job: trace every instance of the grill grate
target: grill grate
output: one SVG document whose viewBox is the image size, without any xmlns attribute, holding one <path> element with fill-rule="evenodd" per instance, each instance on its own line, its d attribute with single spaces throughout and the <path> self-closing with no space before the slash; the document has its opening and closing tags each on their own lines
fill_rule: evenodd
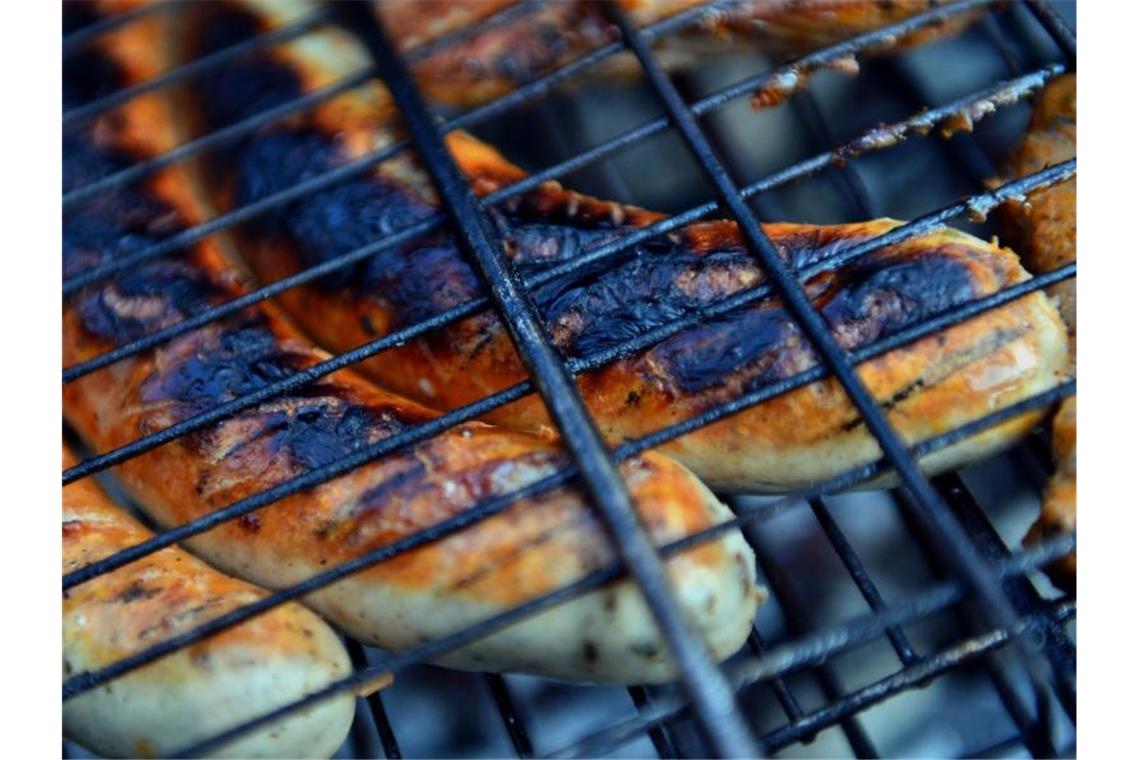
<svg viewBox="0 0 1140 760">
<path fill-rule="evenodd" d="M 1075 652 L 1060 623 L 1075 615 L 1074 601 L 1044 602 L 1024 574 L 1073 548 L 1072 535 L 1012 554 L 956 474 L 928 482 L 913 459 L 1075 392 L 1073 381 L 907 449 L 851 370 L 858 363 L 1076 274 L 1072 264 L 956 308 L 848 354 L 835 343 L 798 285 L 814 268 L 791 273 L 775 253 L 746 201 L 826 171 L 859 217 L 878 216 L 873 194 L 846 159 L 868 152 L 885 151 L 972 105 L 1016 103 L 1067 68 L 1048 61 L 1025 74 L 1003 47 L 1005 35 L 992 8 L 983 26 L 1009 65 L 1009 79 L 885 127 L 874 128 L 838 147 L 823 114 L 806 91 L 791 98 L 818 154 L 741 187 L 730 177 L 717 136 L 696 120 L 790 72 L 810 72 L 899 35 L 993 3 L 971 0 L 933 10 L 735 83 L 687 104 L 648 46 L 692 23 L 706 11 L 698 8 L 636 31 L 616 5 L 606 8 L 623 37 L 505 96 L 436 125 L 403 67 L 426 54 L 542 5 L 522 2 L 459 32 L 398 57 L 364 3 L 335 6 L 373 53 L 376 65 L 319 91 L 264 112 L 63 197 L 65 210 L 180 161 L 224 145 L 380 76 L 400 104 L 413 137 L 64 282 L 64 297 L 148 259 L 177 254 L 177 250 L 358 173 L 414 145 L 438 185 L 447 210 L 387 237 L 63 371 L 65 384 L 269 297 L 437 229 L 453 218 L 456 233 L 475 254 L 493 297 L 475 299 L 226 404 L 78 464 L 62 475 L 66 485 L 451 322 L 493 307 L 508 328 L 533 378 L 232 505 L 63 577 L 64 590 L 97 576 L 537 391 L 564 433 L 576 466 L 316 576 L 99 671 L 79 674 L 64 682 L 65 700 L 281 603 L 501 512 L 515 500 L 581 479 L 589 489 L 682 665 L 687 699 L 666 690 L 629 689 L 637 715 L 578 738 L 551 754 L 604 754 L 646 734 L 659 755 L 774 752 L 838 724 L 856 756 L 880 755 L 857 716 L 867 708 L 981 657 L 1017 733 L 980 750 L 989 753 L 1021 744 L 1036 756 L 1072 752 L 1053 741 L 1060 732 L 1054 701 L 1075 721 Z M 738 526 L 754 544 L 759 526 L 806 503 L 871 612 L 830 627 L 812 624 L 779 567 L 757 547 L 770 588 L 790 621 L 791 641 L 772 646 L 755 626 L 746 658 L 717 669 L 702 652 L 668 593 L 660 558 L 637 525 L 613 463 L 830 374 L 839 379 L 887 454 L 884 458 L 797 494 L 757 505 L 737 499 L 737 519 L 659 550 L 665 557 Z M 701 321 L 778 292 L 825 362 L 606 453 L 570 377 L 654 344 Z M 566 361 L 551 347 L 529 305 L 527 291 L 561 274 L 613 258 L 633 245 L 718 211 L 731 212 L 774 283 L 740 293 L 700 312 L 588 357 Z M 719 195 L 523 282 L 507 266 L 483 208 L 596 163 L 668 129 L 679 133 Z M 479 200 L 473 197 L 442 145 L 444 132 L 472 127 L 549 95 L 556 85 L 623 51 L 631 50 L 667 112 Z M 899 513 L 926 557 L 947 579 L 898 603 L 889 603 L 823 497 L 893 468 L 907 487 L 894 496 Z M 627 569 L 615 566 L 468 629 L 393 656 L 349 643 L 356 673 L 308 699 L 178 753 L 206 753 L 235 735 L 331 694 L 426 660 L 536 611 L 615 579 Z M 846 261 L 1075 175 L 1075 159 L 931 212 L 843 254 Z M 66 130 L 139 94 L 183 81 L 224 60 L 304 34 L 328 19 L 326 12 L 222 51 L 63 115 Z M 849 693 L 832 665 L 835 655 L 879 638 L 890 644 L 902 669 Z M 487 674 L 485 682 L 515 754 L 532 757 L 536 749 L 505 678 Z M 967 636 L 922 655 L 903 627 L 952 608 Z M 788 722 L 762 734 L 733 703 L 747 700 L 759 683 L 772 691 Z M 1075 66 L 1075 37 L 1047 4 L 1028 1 L 1027 11 L 1053 39 L 1070 69 Z M 960 135 L 944 143 L 953 161 L 980 180 L 993 175 L 992 163 L 974 140 Z M 377 746 L 388 758 L 402 755 L 380 692 L 365 700 Z M 871 64 L 888 86 L 905 91 L 916 108 L 930 102 L 910 75 L 893 62 Z M 817 680 L 826 704 L 805 710 L 788 678 L 806 667 Z M 138 13 L 73 32 L 64 41 L 65 56 Z M 1018 684 L 1032 682 L 1035 703 L 1025 705 Z M 1010 643 L 1017 656 L 1000 661 L 990 654 Z"/>
</svg>

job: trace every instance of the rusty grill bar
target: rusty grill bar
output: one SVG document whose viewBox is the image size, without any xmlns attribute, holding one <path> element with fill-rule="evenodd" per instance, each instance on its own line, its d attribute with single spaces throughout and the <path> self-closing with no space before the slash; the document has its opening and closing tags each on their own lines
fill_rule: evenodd
<svg viewBox="0 0 1140 760">
<path fill-rule="evenodd" d="M 606 8 L 622 37 L 508 94 L 436 125 L 404 67 L 416 59 L 543 5 L 526 1 L 399 57 L 364 3 L 349 3 L 196 61 L 63 115 L 66 130 L 138 95 L 185 80 L 220 62 L 301 35 L 336 16 L 366 43 L 377 64 L 316 92 L 244 120 L 63 197 L 64 209 L 235 140 L 292 113 L 303 111 L 380 76 L 398 101 L 413 136 L 393 145 L 64 282 L 64 297 L 148 259 L 175 255 L 187 245 L 352 176 L 413 146 L 442 190 L 445 211 L 366 246 L 63 371 L 65 384 L 264 299 L 437 229 L 449 222 L 477 261 L 491 293 L 339 355 L 307 371 L 81 463 L 63 473 L 63 484 L 91 475 L 448 323 L 493 308 L 511 333 L 531 379 L 146 541 L 63 577 L 66 589 L 185 539 L 537 391 L 566 438 L 573 460 L 552 476 L 341 565 L 98 671 L 77 674 L 63 683 L 65 701 L 175 650 L 362 569 L 441 538 L 507 508 L 516 499 L 582 480 L 607 521 L 626 566 L 610 566 L 552 594 L 413 650 L 368 658 L 362 646 L 349 642 L 355 673 L 313 696 L 177 753 L 200 755 L 253 728 L 382 674 L 421 662 L 632 571 L 682 667 L 688 700 L 656 698 L 643 689 L 629 689 L 639 714 L 575 741 L 552 755 L 600 754 L 647 733 L 661 756 L 679 755 L 678 721 L 693 716 L 718 755 L 769 753 L 840 724 L 856 756 L 879 755 L 857 718 L 860 711 L 980 657 L 1019 732 L 985 751 L 1021 743 L 1036 756 L 1072 752 L 1052 742 L 1053 698 L 1075 721 L 1075 652 L 1059 623 L 1075 615 L 1075 601 L 1045 603 L 1023 576 L 1074 547 L 1074 536 L 1063 536 L 1023 552 L 1010 553 L 955 474 L 929 482 L 915 466 L 915 458 L 1075 392 L 1074 380 L 907 449 L 852 371 L 858 363 L 1076 274 L 1072 264 L 953 309 L 848 354 L 837 346 L 798 284 L 821 266 L 790 272 L 772 249 L 745 201 L 819 172 L 837 172 L 847 196 L 863 216 L 875 216 L 869 193 L 845 161 L 864 152 L 886 151 L 977 103 L 1016 103 L 1075 65 L 1075 36 L 1044 2 L 1027 6 L 1068 61 L 1022 73 L 1011 66 L 1009 79 L 890 125 L 879 126 L 838 147 L 806 92 L 792 98 L 820 153 L 739 188 L 698 118 L 790 71 L 809 71 L 993 2 L 967 0 L 920 14 L 738 82 L 688 104 L 658 65 L 648 45 L 701 19 L 707 8 L 692 9 L 638 31 L 615 5 Z M 614 463 L 827 375 L 838 377 L 886 453 L 883 459 L 758 508 L 739 505 L 736 519 L 654 551 L 633 515 Z M 665 583 L 661 559 L 740 526 L 748 530 L 805 500 L 872 613 L 824 630 L 801 630 L 793 641 L 772 646 L 754 626 L 747 660 L 717 668 L 688 629 Z M 777 292 L 825 359 L 819 365 L 607 452 L 577 394 L 573 376 L 653 345 L 673 333 Z M 592 356 L 566 361 L 551 347 L 529 304 L 528 290 L 559 275 L 615 257 L 625 249 L 716 212 L 732 214 L 773 281 Z M 506 263 L 484 208 L 606 158 L 669 128 L 679 132 L 718 191 L 718 197 L 585 253 L 581 258 L 522 281 Z M 668 112 L 479 200 L 472 195 L 443 147 L 442 137 L 547 95 L 551 89 L 621 51 L 630 49 Z M 947 581 L 898 603 L 888 602 L 822 498 L 890 470 L 897 472 L 907 489 L 898 495 L 899 510 L 931 561 L 936 542 L 949 547 Z M 845 261 L 1075 176 L 1075 159 L 932 212 L 843 254 Z M 878 637 L 890 642 L 902 669 L 850 693 L 837 681 L 828 658 Z M 930 654 L 919 654 L 901 625 L 952 608 L 965 621 L 964 600 L 973 600 L 986 615 L 971 637 Z M 788 724 L 758 736 L 734 701 L 758 683 L 772 690 L 788 718 Z M 535 749 L 503 678 L 489 675 L 485 678 L 516 754 L 531 757 Z M 784 677 L 807 667 L 816 674 L 829 704 L 806 713 Z M 368 711 L 385 757 L 402 756 L 379 692 L 367 698 Z M 1035 690 L 1036 704 L 1025 706 L 1011 684 L 1025 677 L 987 656 L 1010 643 Z M 132 22 L 149 8 L 78 30 L 64 38 L 65 57 L 107 30 Z M 779 603 L 794 614 L 773 568 L 764 568 Z"/>
</svg>

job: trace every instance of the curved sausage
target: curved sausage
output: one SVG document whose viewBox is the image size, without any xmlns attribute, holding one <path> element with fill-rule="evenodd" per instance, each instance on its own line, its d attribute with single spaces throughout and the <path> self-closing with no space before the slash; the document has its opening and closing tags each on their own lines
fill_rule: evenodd
<svg viewBox="0 0 1140 760">
<path fill-rule="evenodd" d="M 161 757 L 298 699 L 352 672 L 348 657 L 336 635 L 319 617 L 297 604 L 286 604 L 63 703 L 64 735 L 103 755 L 117 757 Z M 63 598 L 63 675 L 101 668 L 266 595 L 262 590 L 217 572 L 181 549 L 172 546 L 71 590 Z M 112 501 L 92 482 L 86 479 L 63 487 L 63 570 L 64 574 L 149 538 L 151 534 Z M 354 714 L 354 697 L 345 693 L 243 737 L 222 749 L 226 757 L 330 757 L 344 741 Z M 63 467 L 75 465 L 75 457 L 64 448 Z"/>
<path fill-rule="evenodd" d="M 268 587 L 282 588 L 464 512 L 477 503 L 533 483 L 566 463 L 566 455 L 554 441 L 471 422 L 189 540 L 195 552 L 223 570 Z M 398 651 L 441 636 L 564 586 L 617 560 L 607 533 L 578 490 L 564 489 L 513 504 L 507 511 L 315 592 L 304 600 L 340 628 L 363 641 Z M 180 524 L 435 418 L 437 414 L 343 370 L 120 465 L 119 478 L 151 517 L 164 526 Z M 106 451 L 327 359 L 265 303 L 66 385 L 64 415 L 96 451 Z M 628 579 L 598 590 L 461 648 L 440 660 L 447 665 L 485 670 L 521 670 L 570 679 L 626 683 L 670 680 L 677 671 L 638 589 Z M 152 261 L 81 291 L 64 306 L 64 362 L 75 363 L 246 292 L 213 243 L 204 242 L 177 256 Z M 185 176 L 172 168 L 127 191 L 98 198 L 64 217 L 65 278 L 176 233 L 200 219 Z M 714 656 L 723 659 L 742 645 L 763 594 L 756 584 L 753 556 L 737 530 L 670 559 L 667 567 L 684 610 Z M 65 189 L 82 185 L 172 146 L 171 116 L 163 99 L 150 94 L 99 120 L 91 129 L 64 139 Z M 720 523 L 732 515 L 688 470 L 659 455 L 647 454 L 620 467 L 651 540 L 663 544 Z M 78 99 L 155 74 L 164 19 L 149 16 L 106 37 L 88 61 L 79 60 L 64 89 Z"/>
<path fill-rule="evenodd" d="M 1064 370 L 1067 340 L 1056 310 L 1037 293 L 862 364 L 858 373 L 908 442 L 929 438 L 1056 385 Z M 818 358 L 778 300 L 769 298 L 675 335 L 651 348 L 580 376 L 580 388 L 604 435 L 613 443 L 644 435 L 763 385 L 815 366 Z M 718 221 L 695 224 L 635 248 L 617 260 L 554 279 L 531 292 L 555 344 L 569 357 L 585 357 L 764 282 L 765 276 L 748 252 L 734 223 Z M 780 491 L 811 484 L 877 458 L 881 452 L 838 383 L 829 379 L 795 390 L 660 447 L 719 489 Z M 961 303 L 993 293 L 1028 277 L 1013 252 L 946 228 L 885 248 L 810 279 L 806 287 L 843 348 L 855 349 Z M 480 282 L 451 236 L 438 233 L 281 295 L 280 303 L 320 344 L 342 351 L 462 303 L 482 293 Z M 236 234 L 237 247 L 259 277 L 271 281 L 357 248 L 438 210 L 427 179 L 413 159 L 403 153 L 375 170 L 308 197 Z M 391 142 L 398 134 L 385 89 L 372 83 L 245 141 L 204 166 L 214 199 L 223 210 L 248 203 Z M 360 366 L 381 384 L 438 409 L 455 408 L 522 381 L 526 372 L 497 316 L 486 312 L 369 358 Z M 343 33 L 327 30 L 221 68 L 200 86 L 191 112 L 209 130 L 331 82 L 367 64 L 363 50 Z M 534 275 L 661 218 L 657 213 L 581 195 L 552 182 L 506 203 L 492 214 L 504 233 L 508 253 L 522 273 Z M 765 230 L 788 261 L 800 267 L 817 264 L 900 224 L 888 219 L 832 226 L 771 224 Z M 201 27 L 182 35 L 199 55 L 215 44 L 276 27 L 303 12 L 304 4 L 210 4 Z M 463 133 L 451 133 L 448 144 L 477 193 L 486 194 L 526 175 L 490 147 Z M 1028 414 L 929 456 L 923 463 L 929 472 L 957 467 L 1013 442 L 1041 418 Z M 488 414 L 488 422 L 530 431 L 547 429 L 550 423 L 538 399 L 526 398 Z"/>
</svg>

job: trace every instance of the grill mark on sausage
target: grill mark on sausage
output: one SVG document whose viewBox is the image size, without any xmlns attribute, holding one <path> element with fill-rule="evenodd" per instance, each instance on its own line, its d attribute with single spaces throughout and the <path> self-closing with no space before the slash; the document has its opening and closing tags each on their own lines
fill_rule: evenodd
<svg viewBox="0 0 1140 760">
<path fill-rule="evenodd" d="M 857 349 L 979 295 L 979 284 L 966 264 L 949 246 L 939 251 L 910 256 L 886 255 L 867 257 L 834 272 L 823 273 L 805 286 L 840 345 L 848 350 Z M 818 356 L 782 304 L 774 298 L 724 316 L 668 338 L 649 352 L 652 362 L 685 393 L 695 393 L 727 383 L 744 381 L 747 391 L 811 368 L 818 362 Z"/>
</svg>

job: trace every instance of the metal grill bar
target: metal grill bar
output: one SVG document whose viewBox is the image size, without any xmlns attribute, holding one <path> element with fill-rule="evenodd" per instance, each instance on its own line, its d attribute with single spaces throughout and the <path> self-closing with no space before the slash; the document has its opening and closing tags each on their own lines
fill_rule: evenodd
<svg viewBox="0 0 1140 760">
<path fill-rule="evenodd" d="M 617 550 L 637 582 L 681 673 L 703 727 L 719 754 L 727 756 L 755 755 L 755 745 L 725 681 L 687 620 L 669 585 L 663 563 L 641 525 L 624 484 L 580 396 L 572 375 L 548 337 L 517 273 L 509 265 L 501 242 L 489 221 L 480 215 L 477 199 L 447 149 L 410 77 L 366 3 L 342 3 L 340 9 L 358 30 L 401 113 L 426 167 L 488 289 L 515 347 L 592 496 L 596 507 L 610 530 Z"/>
<path fill-rule="evenodd" d="M 1046 731 L 1034 729 L 1034 721 L 1028 714 L 1005 672 L 993 662 L 992 657 L 985 657 L 984 666 L 1003 704 L 1023 734 L 1028 737 L 1027 747 L 1037 757 L 1053 757 L 1057 754 Z M 869 194 L 854 166 L 846 164 L 834 172 L 850 204 L 867 219 L 877 214 L 872 205 Z M 834 138 L 811 97 L 805 92 L 796 98 L 797 104 L 804 103 L 807 107 L 803 109 L 808 118 L 809 128 L 816 140 L 821 140 L 828 145 L 833 144 Z M 988 530 L 993 541 L 1008 554 L 989 522 L 976 510 L 982 524 L 973 526 L 966 524 L 971 540 L 978 541 L 980 530 Z M 911 504 L 896 493 L 896 504 L 901 508 L 905 521 L 912 531 L 921 529 L 915 523 L 908 508 Z M 935 486 L 950 505 L 954 505 L 954 492 L 946 487 L 949 480 L 944 480 Z M 1055 659 L 1047 652 L 1058 682 L 1057 689 L 1059 695 L 1066 676 L 1062 676 Z M 928 560 L 937 557 L 937 549 L 927 536 L 923 536 Z M 821 521 L 830 538 L 832 531 L 827 528 L 829 524 L 836 529 L 829 515 L 826 521 Z M 1018 614 L 1027 614 L 1027 609 L 1014 603 Z M 1033 596 L 1038 600 L 1033 610 L 1038 610 L 1042 605 L 1040 597 Z M 1012 56 L 1008 50 L 1003 52 L 1003 58 L 1010 60 Z M 817 517 L 823 511 L 822 500 L 817 500 L 822 508 L 816 511 Z M 1037 728 L 1044 728 L 1044 721 L 1037 721 Z M 959 509 L 955 507 L 955 515 L 962 519 Z M 952 474 L 951 479 L 961 484 L 957 476 Z M 985 22 L 993 22 L 993 16 L 987 16 Z M 985 187 L 985 181 L 979 178 L 979 184 Z M 1025 579 L 1019 579 L 1025 586 L 1029 586 Z M 959 619 L 966 619 L 966 615 L 959 613 Z M 986 556 L 993 558 L 995 554 L 986 552 Z M 1005 593 L 1010 594 L 1010 589 L 1008 584 Z M 1017 67 L 1010 72 L 1017 75 Z M 838 532 L 838 539 L 842 541 L 842 534 Z M 898 646 L 895 640 L 891 639 L 897 650 Z M 1069 718 L 1075 718 L 1071 712 Z"/>
<path fill-rule="evenodd" d="M 787 575 L 777 564 L 769 560 L 769 556 L 756 530 L 757 522 L 752 521 L 742 526 L 742 533 L 756 552 L 757 559 L 774 596 L 784 611 L 793 636 L 802 636 L 811 631 L 812 627 L 807 619 L 807 611 L 795 592 Z M 876 758 L 881 756 L 859 722 L 854 719 L 844 719 L 838 722 L 855 756 L 859 758 Z M 844 689 L 834 668 L 827 662 L 823 662 L 813 669 L 820 688 L 830 703 L 842 697 Z M 765 754 L 770 754 L 771 750 L 761 739 Z M 812 732 L 800 737 L 805 740 L 816 735 Z M 792 724 L 802 721 L 802 714 L 793 719 Z M 741 513 L 737 507 L 733 512 Z M 737 685 L 738 691 L 745 691 Z"/>
<path fill-rule="evenodd" d="M 358 87 L 370 80 L 374 75 L 370 69 L 365 69 L 298 98 L 255 114 L 200 138 L 192 140 L 154 158 L 134 164 L 118 172 L 64 194 L 62 204 L 64 209 L 144 178 L 162 169 L 205 152 L 229 145 L 263 127 L 297 113 L 307 110 Z"/>
<path fill-rule="evenodd" d="M 166 12 L 176 8 L 177 2 L 173 1 L 169 3 L 147 3 L 97 21 L 74 31 L 64 36 L 62 42 L 62 51 L 65 58 L 73 54 L 98 37 L 139 19 L 159 10 Z"/>
<path fill-rule="evenodd" d="M 1040 737 L 1041 731 L 1033 731 L 1033 721 L 1027 713 L 1004 671 L 988 657 L 984 659 L 984 665 L 1003 704 L 1023 734 L 1031 737 L 1028 746 L 1036 757 L 1055 756 L 1056 752 L 1047 735 Z M 855 168 L 848 163 L 836 168 L 834 174 L 849 203 L 865 218 L 872 218 L 880 214 Z M 834 144 L 835 139 L 810 93 L 802 92 L 793 99 L 794 106 L 804 106 L 798 109 L 815 141 L 827 145 Z M 813 510 L 833 545 L 848 543 L 819 498 L 810 502 Z M 992 540 L 1008 553 L 983 515 L 979 526 L 965 525 L 972 540 L 978 542 L 980 530 L 988 529 Z M 900 646 L 907 646 L 905 639 L 899 640 L 895 636 L 901 636 L 901 629 L 888 630 L 888 636 L 905 665 L 913 664 L 914 660 L 909 661 Z M 918 529 L 908 508 L 911 502 L 903 500 L 896 493 L 896 504 L 900 505 L 906 522 L 912 531 Z M 873 599 L 858 581 L 861 590 L 874 610 L 883 604 L 881 598 Z M 946 499 L 948 504 L 954 504 L 953 495 L 945 486 L 945 480 L 937 489 Z M 1065 680 L 1049 650 L 1046 650 L 1059 683 Z M 926 557 L 937 556 L 937 547 L 932 546 L 929 537 L 924 534 L 927 545 Z M 853 571 L 845 551 L 841 551 L 840 556 L 848 570 Z M 1014 603 L 1019 614 L 1027 614 L 1027 610 Z M 1012 57 L 1008 51 L 1003 51 L 1003 56 L 1008 62 Z M 1038 603 L 1033 610 L 1038 610 L 1042 605 L 1040 598 L 1034 595 Z M 986 187 L 984 179 L 979 178 L 979 185 Z M 986 556 L 992 558 L 999 555 L 987 552 Z M 1021 73 L 1015 68 L 1011 68 L 1011 74 Z M 986 21 L 993 23 L 993 16 L 987 16 Z M 1023 584 L 1030 586 L 1024 579 L 1018 579 Z M 911 650 L 908 655 L 913 658 L 915 654 Z M 957 516 L 962 520 L 962 515 L 956 510 Z M 878 597 L 872 585 L 870 590 Z M 1011 593 L 1007 584 L 1006 593 Z"/>
<path fill-rule="evenodd" d="M 774 678 L 770 683 L 771 690 L 787 716 L 792 720 L 798 719 L 803 713 L 801 705 L 783 678 Z M 754 624 L 747 643 L 754 657 L 762 658 L 768 649 L 768 645 L 764 640 Z"/>
<path fill-rule="evenodd" d="M 1008 557 L 1010 552 L 977 502 L 971 495 L 958 474 L 939 476 L 935 482 L 943 492 L 950 496 L 947 502 L 981 551 L 992 559 Z M 1051 664 L 1057 681 L 1056 692 L 1062 705 L 1072 720 L 1076 717 L 1076 697 L 1075 693 L 1076 653 L 1075 647 L 1059 625 L 1050 625 L 1040 632 L 1044 640 L 1043 649 Z M 1024 578 L 1006 580 L 1003 590 L 1010 598 L 1018 615 L 1038 614 L 1045 604 L 1030 582 Z"/>
<path fill-rule="evenodd" d="M 607 14 L 622 30 L 624 38 L 639 60 L 660 100 L 665 106 L 705 174 L 715 184 L 719 198 L 731 211 L 749 246 L 777 287 L 784 303 L 844 388 L 867 427 L 896 468 L 900 477 L 954 553 L 957 569 L 970 580 L 995 622 L 1012 630 L 1016 616 L 1007 599 L 991 585 L 992 573 L 987 562 L 979 555 L 936 492 L 922 474 L 872 396 L 856 375 L 847 353 L 835 341 L 822 318 L 815 310 L 802 286 L 788 268 L 739 194 L 739 189 L 730 177 L 678 93 L 620 8 L 606 5 Z M 1031 680 L 1039 693 L 1046 693 L 1046 682 L 1027 644 L 1017 643 Z"/>
<path fill-rule="evenodd" d="M 533 747 L 523 722 L 518 715 L 513 700 L 501 675 L 488 673 L 484 675 L 484 679 L 490 691 L 517 756 L 521 758 L 533 757 L 534 753 Z"/>
<path fill-rule="evenodd" d="M 441 313 L 417 325 L 402 329 L 276 382 L 257 391 L 81 462 L 63 472 L 63 485 L 139 455 L 181 436 L 288 391 L 302 386 L 318 378 L 482 309 L 487 299 L 481 297 Z M 993 191 L 974 196 L 861 243 L 815 265 L 795 270 L 798 276 L 805 279 L 853 260 L 872 251 L 931 231 L 965 212 L 995 206 L 1007 198 L 1015 198 L 1031 189 L 1051 186 L 1073 175 L 1076 161 L 1071 161 L 1005 185 Z M 755 288 L 745 290 L 679 319 L 588 357 L 569 361 L 570 370 L 576 374 L 593 369 L 647 347 L 702 321 L 770 296 L 774 290 L 771 284 L 765 283 Z M 622 245 L 602 246 L 570 262 L 574 267 L 554 267 L 524 282 L 528 287 L 535 287 L 567 271 L 572 271 L 633 245 L 627 241 Z M 260 299 L 257 293 L 251 293 L 222 305 L 227 309 L 252 305 Z M 495 399 L 492 408 L 515 400 L 515 396 L 491 396 L 477 402 L 483 404 Z M 499 394 L 530 392 L 529 384 L 525 381 Z M 209 311 L 185 322 L 210 322 L 216 317 Z M 458 423 L 462 411 L 471 407 L 461 407 L 450 413 Z M 1066 277 L 1075 274 L 1075 264 L 1070 271 L 1062 267 Z M 643 239 L 640 231 L 630 234 L 630 238 Z M 320 266 L 299 274 L 323 271 Z M 663 221 L 672 224 L 677 216 Z"/>
<path fill-rule="evenodd" d="M 152 159 L 134 165 L 114 174 L 67 193 L 63 197 L 63 209 L 89 199 L 109 190 L 123 186 L 179 162 L 232 143 L 271 123 L 317 106 L 368 82 L 375 75 L 370 67 L 310 93 L 246 118 L 203 137 L 195 139 Z M 432 53 L 484 31 L 532 12 L 542 3 L 533 0 L 522 1 L 495 12 L 480 22 L 424 43 L 404 52 L 404 59 L 410 62 L 420 61 Z M 156 89 L 171 84 L 171 79 L 147 82 L 148 89 Z M 257 48 L 267 45 L 263 39 Z"/>
<path fill-rule="evenodd" d="M 674 748 L 664 726 L 654 726 L 646 732 L 659 757 L 664 758 L 678 757 L 679 755 Z M 639 713 L 648 710 L 652 710 L 653 704 L 646 689 L 642 687 L 630 687 L 628 691 L 635 706 Z"/>
<path fill-rule="evenodd" d="M 1029 9 L 1048 32 L 1060 49 L 1065 55 L 1071 68 L 1075 71 L 1077 62 L 1076 47 L 1076 35 L 1053 9 L 1041 0 L 1026 0 Z"/>
<path fill-rule="evenodd" d="M 770 751 L 784 747 L 806 734 L 832 723 L 846 715 L 852 715 L 903 690 L 918 687 L 936 677 L 1004 646 L 1010 639 L 1010 631 L 1002 627 L 982 635 L 971 638 L 904 668 L 896 674 L 859 689 L 846 697 L 808 715 L 798 722 L 765 735 L 760 741 Z M 1064 621 L 1076 613 L 1076 602 L 1071 600 L 1061 600 L 1046 618 L 1051 621 Z M 1021 633 L 1036 625 L 1045 616 L 1021 618 L 1016 632 Z"/>
<path fill-rule="evenodd" d="M 368 707 L 370 715 L 376 728 L 386 758 L 397 759 L 403 757 L 381 699 L 381 691 L 375 691 L 363 699 Z M 346 639 L 345 643 L 354 669 L 360 669 L 368 666 L 367 657 L 363 646 L 358 642 L 352 639 Z"/>
<path fill-rule="evenodd" d="M 259 201 L 221 215 L 158 244 L 150 246 L 64 281 L 63 292 L 65 297 L 81 288 L 150 259 L 166 255 L 217 232 L 248 221 L 274 208 L 335 184 L 394 156 L 408 146 L 408 140 L 401 140 L 330 171 L 307 180 L 295 187 L 263 198 Z M 504 112 L 521 103 L 544 94 L 558 84 L 620 51 L 623 45 L 615 41 L 511 93 L 445 122 L 440 128 L 444 133 L 472 126 L 488 117 Z M 937 9 L 858 37 L 861 46 L 869 47 L 889 39 L 941 21 L 947 14 L 964 11 L 977 4 L 976 1 Z M 779 71 L 751 77 L 709 96 L 701 113 L 754 90 L 763 82 L 778 75 Z M 685 26 L 708 11 L 702 7 L 697 7 L 646 27 L 641 33 L 649 40 Z M 926 113 L 912 118 L 913 123 L 903 134 L 928 127 Z M 436 215 L 421 224 L 442 222 L 444 216 Z M 819 53 L 822 55 L 840 46 L 834 46 Z M 875 149 L 872 142 L 861 150 Z M 846 155 L 838 154 L 835 160 L 842 160 Z"/>
<path fill-rule="evenodd" d="M 1003 669 L 990 658 L 984 658 L 983 664 L 992 681 L 999 698 L 1026 741 L 1025 746 L 1034 757 L 1052 757 L 1058 755 L 1047 736 L 1042 736 L 1041 726 L 1028 713 L 1019 694 Z M 921 546 L 932 570 L 944 575 L 950 572 L 935 538 L 925 524 L 919 518 L 909 499 L 901 491 L 893 490 L 892 496 L 896 509 L 910 533 Z M 958 494 L 941 483 L 936 484 L 974 540 L 978 540 L 980 530 L 996 533 L 983 516 L 984 526 L 972 519 L 963 519 L 959 506 Z M 976 622 L 960 610 L 956 618 L 965 626 L 977 628 Z M 999 556 L 1010 556 L 1010 551 L 998 540 L 1003 551 Z M 1033 612 L 1038 613 L 1046 606 L 1042 601 Z M 1028 614 L 1026 609 L 1018 606 L 1018 614 Z M 1030 585 L 1028 579 L 1020 578 L 1015 580 Z M 1015 579 L 1008 579 L 1006 590 L 1008 594 L 1009 585 Z"/>
<path fill-rule="evenodd" d="M 870 608 L 875 612 L 880 612 L 886 609 L 886 603 L 854 549 L 835 521 L 822 499 L 814 498 L 808 501 L 811 510 L 838 556 Z M 887 629 L 886 634 L 903 665 L 911 665 L 921 659 L 902 630 L 896 626 Z"/>
</svg>

